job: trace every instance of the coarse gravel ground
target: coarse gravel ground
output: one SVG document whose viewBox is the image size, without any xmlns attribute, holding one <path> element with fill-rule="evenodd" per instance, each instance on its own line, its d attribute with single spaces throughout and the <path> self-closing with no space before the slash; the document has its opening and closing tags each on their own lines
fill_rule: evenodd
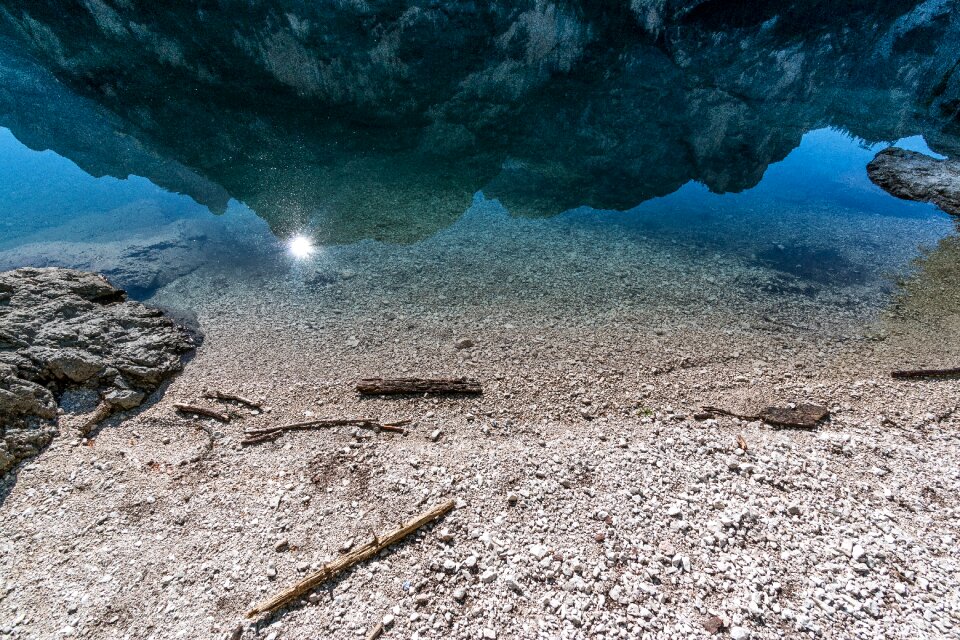
<svg viewBox="0 0 960 640">
<path fill-rule="evenodd" d="M 0 496 L 0 638 L 362 638 L 381 621 L 387 638 L 670 638 L 720 637 L 931 638 L 960 637 L 958 490 L 960 486 L 960 380 L 895 381 L 888 374 L 896 367 L 956 365 L 957 307 L 949 241 L 939 246 L 893 299 L 868 281 L 808 291 L 809 285 L 753 263 L 631 241 L 620 249 L 561 229 L 546 253 L 506 273 L 480 267 L 488 247 L 479 234 L 435 247 L 346 249 L 294 274 L 249 270 L 242 279 L 200 269 L 161 288 L 150 302 L 194 311 L 207 337 L 192 362 L 150 405 L 110 419 L 86 441 L 72 429 L 89 403 L 69 400 L 54 445 L 6 480 Z M 448 497 L 458 505 L 446 518 L 318 589 L 303 603 L 269 617 L 245 622 L 243 611 L 354 545 Z M 470 375 L 484 382 L 483 397 L 360 399 L 351 390 L 356 379 L 373 375 Z M 732 418 L 694 419 L 706 403 L 745 413 L 767 405 L 808 401 L 829 406 L 833 417 L 818 430 L 781 430 Z M 313 417 L 412 418 L 408 436 L 340 428 L 287 434 L 275 442 L 242 448 L 242 431 Z M 235 406 L 229 425 L 176 414 L 174 401 L 216 404 L 201 397 L 206 387 L 262 399 L 263 412 Z"/>
</svg>

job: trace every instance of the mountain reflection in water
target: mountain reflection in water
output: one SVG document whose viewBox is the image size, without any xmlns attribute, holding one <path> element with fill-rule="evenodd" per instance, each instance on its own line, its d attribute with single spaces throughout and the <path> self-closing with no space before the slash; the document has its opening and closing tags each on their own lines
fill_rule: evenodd
<svg viewBox="0 0 960 640">
<path fill-rule="evenodd" d="M 549 216 L 583 205 L 601 209 L 627 209 L 696 180 L 716 192 L 737 192 L 757 185 L 769 165 L 784 158 L 809 130 L 831 126 L 871 143 L 920 134 L 938 154 L 957 156 L 960 127 L 960 16 L 951 2 L 857 1 L 740 2 L 732 0 L 639 0 L 614 2 L 366 3 L 264 2 L 229 3 L 214 11 L 187 2 L 162 6 L 142 0 L 82 2 L 39 1 L 0 4 L 0 124 L 33 149 L 53 149 L 95 176 L 143 176 L 171 191 L 187 194 L 214 212 L 224 212 L 231 197 L 246 204 L 282 238 L 308 227 L 319 243 L 346 243 L 368 238 L 397 243 L 415 242 L 448 226 L 465 212 L 478 189 L 518 216 Z"/>
</svg>

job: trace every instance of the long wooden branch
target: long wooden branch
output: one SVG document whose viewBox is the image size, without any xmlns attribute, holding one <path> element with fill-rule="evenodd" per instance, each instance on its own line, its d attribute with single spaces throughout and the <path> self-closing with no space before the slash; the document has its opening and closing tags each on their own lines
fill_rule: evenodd
<svg viewBox="0 0 960 640">
<path fill-rule="evenodd" d="M 441 394 L 482 394 L 482 388 L 479 381 L 467 378 L 447 379 L 401 378 L 393 379 L 373 378 L 359 380 L 355 389 L 362 395 L 389 395 L 430 393 Z"/>
<path fill-rule="evenodd" d="M 180 412 L 193 414 L 212 418 L 222 422 L 230 422 L 230 415 L 205 407 L 180 403 L 174 403 L 174 408 Z"/>
<path fill-rule="evenodd" d="M 320 429 L 341 426 L 352 426 L 379 431 L 388 431 L 403 434 L 407 433 L 403 426 L 410 424 L 411 420 L 403 420 L 391 423 L 382 423 L 369 419 L 318 419 L 303 422 L 264 428 L 249 430 L 245 432 L 245 438 L 240 443 L 244 445 L 258 444 L 264 442 L 275 440 L 287 431 Z"/>
<path fill-rule="evenodd" d="M 423 526 L 440 518 L 453 509 L 455 501 L 451 499 L 432 508 L 396 528 L 353 550 L 334 561 L 325 565 L 321 569 L 281 592 L 272 598 L 258 604 L 245 614 L 248 619 L 260 614 L 272 612 L 282 607 L 354 565 L 370 558 L 389 546 L 401 540 Z"/>
<path fill-rule="evenodd" d="M 911 379 L 956 376 L 960 376 L 960 368 L 947 368 L 945 369 L 933 369 L 911 370 L 899 370 L 891 372 L 892 378 L 899 379 Z"/>
</svg>

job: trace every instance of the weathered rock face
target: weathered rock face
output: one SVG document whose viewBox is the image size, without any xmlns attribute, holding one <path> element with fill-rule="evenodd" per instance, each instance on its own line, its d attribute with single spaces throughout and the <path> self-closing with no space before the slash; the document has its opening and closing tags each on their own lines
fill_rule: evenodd
<svg viewBox="0 0 960 640">
<path fill-rule="evenodd" d="M 892 195 L 902 199 L 934 203 L 949 214 L 960 215 L 960 161 L 937 159 L 924 154 L 895 147 L 891 147 L 878 153 L 867 167 L 868 175 L 872 181 Z"/>
<path fill-rule="evenodd" d="M 318 242 L 349 242 L 369 237 L 392 242 L 413 242 L 455 221 L 480 189 L 518 215 L 550 215 L 581 205 L 624 210 L 695 180 L 720 193 L 755 186 L 770 163 L 783 159 L 810 129 L 833 125 L 873 143 L 921 133 L 932 147 L 947 155 L 960 151 L 960 71 L 954 53 L 960 46 L 960 16 L 951 0 L 760 0 L 622 0 L 615 2 L 524 0 L 513 2 L 278 2 L 158 3 L 141 0 L 0 2 L 0 122 L 33 148 L 53 148 L 95 175 L 142 175 L 221 211 L 229 196 L 248 204 L 280 235 L 315 226 Z"/>
<path fill-rule="evenodd" d="M 187 332 L 157 310 L 127 300 L 124 293 L 96 274 L 58 268 L 40 269 L 26 268 L 0 273 L 0 475 L 6 472 L 22 459 L 37 454 L 54 436 L 59 394 L 66 390 L 79 387 L 98 391 L 105 412 L 135 408 L 166 379 L 182 368 L 182 356 L 194 348 L 194 342 Z"/>
</svg>

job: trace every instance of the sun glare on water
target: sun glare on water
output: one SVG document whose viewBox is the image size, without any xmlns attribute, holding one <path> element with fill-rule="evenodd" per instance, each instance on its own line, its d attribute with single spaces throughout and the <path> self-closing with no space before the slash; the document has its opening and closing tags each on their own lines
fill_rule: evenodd
<svg viewBox="0 0 960 640">
<path fill-rule="evenodd" d="M 295 235 L 287 242 L 288 250 L 293 257 L 300 259 L 308 258 L 316 250 L 312 240 L 308 237 L 303 235 Z"/>
</svg>

